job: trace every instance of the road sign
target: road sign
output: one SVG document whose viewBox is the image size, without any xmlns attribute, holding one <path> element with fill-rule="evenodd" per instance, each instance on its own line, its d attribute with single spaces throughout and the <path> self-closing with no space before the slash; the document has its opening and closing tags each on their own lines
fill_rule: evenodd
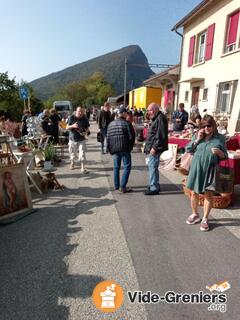
<svg viewBox="0 0 240 320">
<path fill-rule="evenodd" d="M 24 99 L 28 99 L 28 88 L 26 87 L 20 87 L 19 93 L 21 98 L 21 99 L 26 100 Z"/>
</svg>

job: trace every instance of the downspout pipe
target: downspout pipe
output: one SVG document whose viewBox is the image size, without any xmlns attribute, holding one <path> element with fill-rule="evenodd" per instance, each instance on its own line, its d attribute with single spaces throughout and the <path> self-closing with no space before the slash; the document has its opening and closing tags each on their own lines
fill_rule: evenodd
<svg viewBox="0 0 240 320">
<path fill-rule="evenodd" d="M 181 38 L 181 44 L 180 59 L 180 66 L 179 77 L 179 81 L 181 78 L 182 62 L 183 43 L 183 34 L 178 31 L 176 27 L 171 31 L 175 31 L 177 35 L 178 34 Z M 180 87 L 180 83 L 178 83 L 177 92 L 177 108 L 179 104 L 179 97 Z"/>
</svg>

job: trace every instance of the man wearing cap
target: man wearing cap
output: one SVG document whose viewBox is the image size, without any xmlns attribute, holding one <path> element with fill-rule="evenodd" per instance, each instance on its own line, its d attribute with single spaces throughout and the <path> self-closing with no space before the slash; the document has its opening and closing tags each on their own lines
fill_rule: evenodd
<svg viewBox="0 0 240 320">
<path fill-rule="evenodd" d="M 114 171 L 114 184 L 115 190 L 120 190 L 121 193 L 124 193 L 132 191 L 131 189 L 127 187 L 128 179 L 130 174 L 131 168 L 131 152 L 133 148 L 135 140 L 135 135 L 134 131 L 131 127 L 131 124 L 126 120 L 127 114 L 127 110 L 124 106 L 120 106 L 118 113 L 118 118 L 110 123 L 108 127 L 107 134 L 107 147 L 111 155 L 113 155 Z M 120 182 L 120 173 L 121 161 L 123 161 L 123 174 Z"/>
<path fill-rule="evenodd" d="M 161 153 L 168 149 L 168 124 L 166 116 L 160 111 L 158 104 L 152 103 L 148 106 L 147 111 L 151 120 L 152 120 L 145 143 L 144 153 L 148 155 L 149 182 L 149 186 L 147 190 L 144 194 L 147 195 L 155 195 L 159 194 L 160 190 L 159 177 L 159 162 Z"/>
</svg>

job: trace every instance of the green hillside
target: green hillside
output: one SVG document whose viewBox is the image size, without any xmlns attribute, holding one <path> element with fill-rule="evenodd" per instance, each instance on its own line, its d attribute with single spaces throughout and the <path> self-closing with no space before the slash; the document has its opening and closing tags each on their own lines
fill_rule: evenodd
<svg viewBox="0 0 240 320">
<path fill-rule="evenodd" d="M 67 68 L 32 81 L 30 84 L 35 91 L 38 98 L 44 101 L 58 92 L 57 91 L 70 82 L 83 80 L 88 78 L 95 72 L 99 71 L 103 73 L 106 80 L 113 85 L 116 95 L 123 93 L 124 66 L 125 56 L 128 62 L 127 90 L 141 86 L 143 81 L 153 74 L 152 70 L 148 67 L 130 65 L 133 64 L 147 64 L 148 62 L 145 55 L 139 46 L 135 45 L 131 45 L 87 61 Z"/>
</svg>

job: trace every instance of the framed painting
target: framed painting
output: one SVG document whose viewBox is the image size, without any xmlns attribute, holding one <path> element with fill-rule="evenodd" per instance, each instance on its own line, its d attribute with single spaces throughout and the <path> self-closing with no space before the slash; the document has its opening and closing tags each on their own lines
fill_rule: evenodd
<svg viewBox="0 0 240 320">
<path fill-rule="evenodd" d="M 19 214 L 23 214 L 31 210 L 32 210 L 32 200 L 27 179 L 26 170 L 24 164 L 16 164 L 12 165 L 0 167 L 0 221 L 4 219 L 10 218 L 14 216 Z"/>
</svg>

